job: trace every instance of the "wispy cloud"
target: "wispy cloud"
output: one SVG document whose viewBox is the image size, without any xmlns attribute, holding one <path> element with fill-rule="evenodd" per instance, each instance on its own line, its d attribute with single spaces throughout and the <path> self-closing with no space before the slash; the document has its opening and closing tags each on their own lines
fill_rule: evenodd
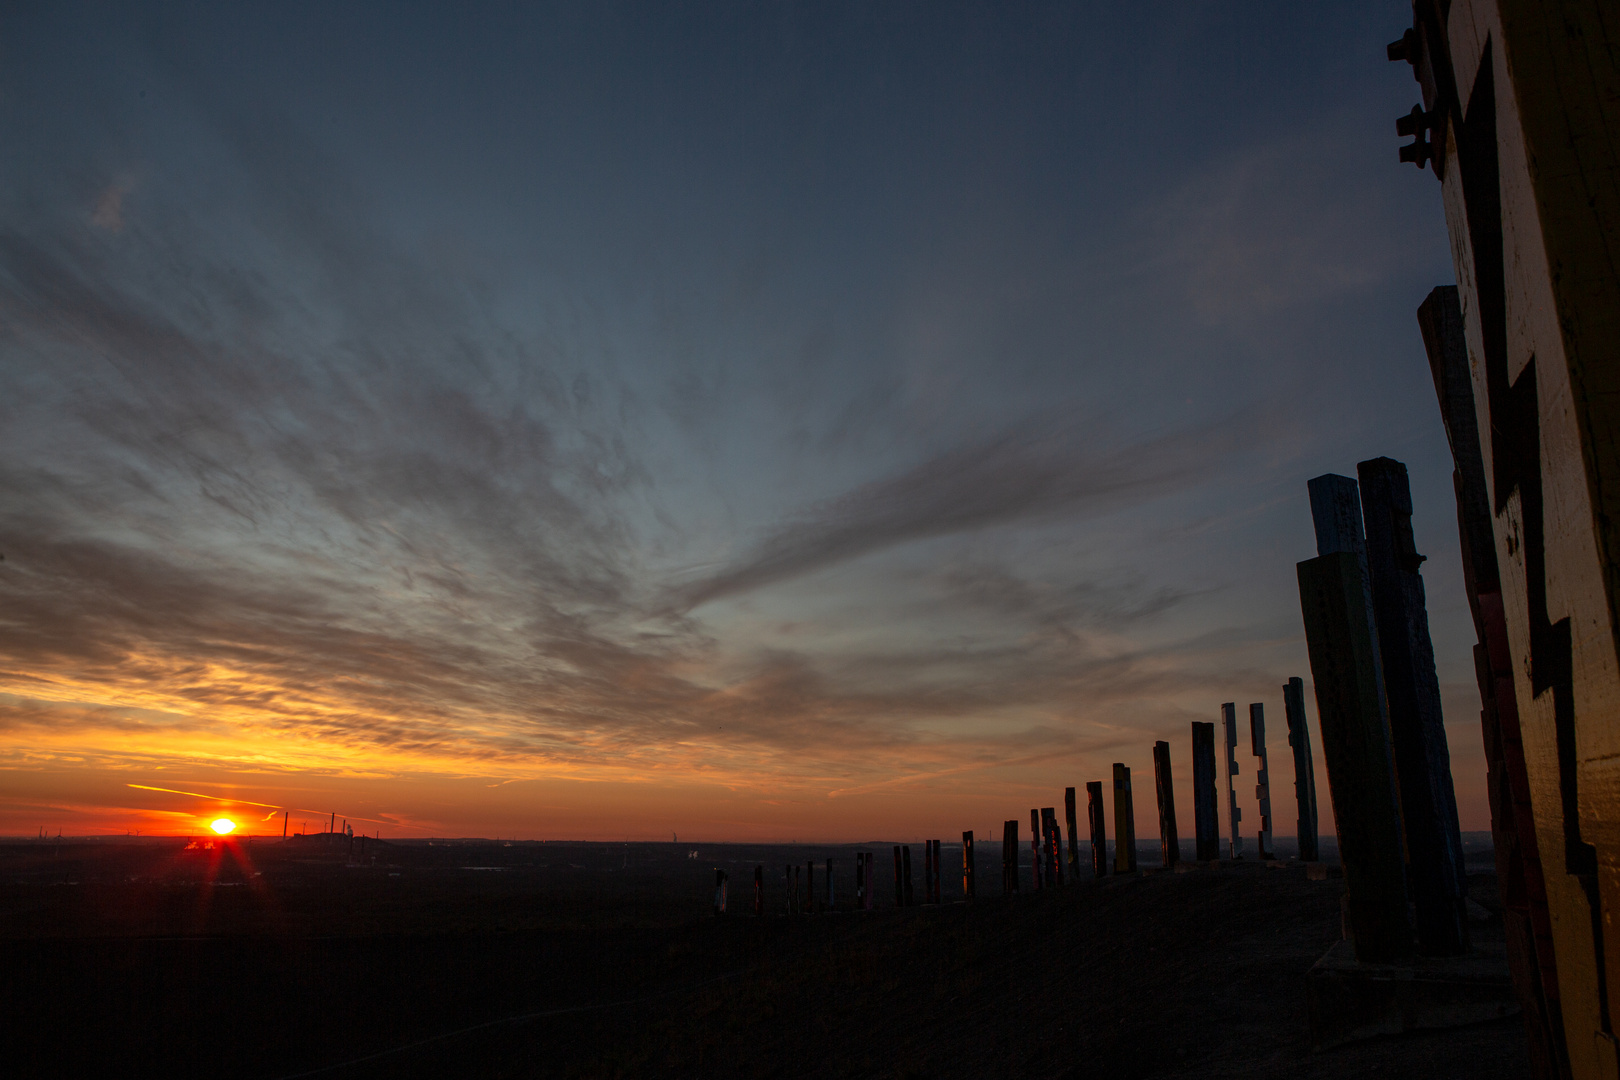
<svg viewBox="0 0 1620 1080">
<path fill-rule="evenodd" d="M 794 516 L 771 529 L 735 562 L 679 591 L 677 604 L 686 611 L 719 598 L 737 595 L 908 542 L 1008 524 L 1114 510 L 1171 493 L 1229 466 L 1232 454 L 1254 437 L 1247 425 L 1224 417 L 1220 423 L 1109 447 L 1076 425 L 1034 434 L 1025 429 L 948 450 L 890 478 L 872 482 Z"/>
</svg>

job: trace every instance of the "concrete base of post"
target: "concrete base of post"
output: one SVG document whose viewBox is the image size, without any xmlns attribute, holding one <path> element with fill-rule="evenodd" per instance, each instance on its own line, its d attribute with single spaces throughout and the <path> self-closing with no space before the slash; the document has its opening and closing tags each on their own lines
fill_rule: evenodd
<svg viewBox="0 0 1620 1080">
<path fill-rule="evenodd" d="M 1418 957 L 1395 964 L 1359 963 L 1349 940 L 1335 943 L 1307 974 L 1307 995 L 1312 1049 L 1318 1051 L 1360 1040 L 1418 1030 L 1457 1027 L 1505 1017 L 1519 1011 L 1503 944 L 1478 944 L 1468 955 L 1451 957 Z"/>
</svg>

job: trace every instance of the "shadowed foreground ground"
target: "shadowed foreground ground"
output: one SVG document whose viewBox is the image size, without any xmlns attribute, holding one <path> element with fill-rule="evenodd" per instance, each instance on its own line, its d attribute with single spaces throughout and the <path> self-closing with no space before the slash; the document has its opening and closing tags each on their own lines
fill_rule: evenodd
<svg viewBox="0 0 1620 1080">
<path fill-rule="evenodd" d="M 0 993 L 18 1076 L 103 1075 L 136 1071 L 170 1075 L 378 1077 L 861 1076 L 1406 1077 L 1487 1079 L 1528 1074 L 1519 1020 L 1379 1041 L 1312 1056 L 1305 1042 L 1304 974 L 1338 935 L 1341 882 L 1249 865 L 1115 880 L 966 905 L 796 917 L 696 917 L 711 864 L 632 867 L 547 845 L 546 858 L 477 851 L 479 864 L 508 861 L 500 872 L 470 869 L 473 852 L 398 855 L 399 871 L 356 870 L 261 849 L 255 873 L 217 872 L 214 886 L 184 876 L 172 851 L 143 875 L 128 872 L 141 855 L 112 853 L 130 863 L 98 878 L 94 856 L 51 885 L 24 867 L 0 886 L 5 984 Z M 1488 909 L 1496 903 L 1490 877 L 1475 878 L 1475 898 Z M 1475 924 L 1477 936 L 1500 939 L 1499 923 Z M 0 854 L 0 872 L 24 864 Z"/>
</svg>

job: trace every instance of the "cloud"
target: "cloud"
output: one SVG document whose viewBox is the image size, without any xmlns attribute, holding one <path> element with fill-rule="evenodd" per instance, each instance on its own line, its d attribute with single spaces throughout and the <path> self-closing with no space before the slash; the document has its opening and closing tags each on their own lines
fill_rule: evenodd
<svg viewBox="0 0 1620 1080">
<path fill-rule="evenodd" d="M 124 226 L 123 213 L 123 199 L 133 186 L 131 182 L 124 180 L 117 180 L 107 186 L 98 198 L 90 216 L 90 222 L 99 228 L 112 232 L 121 232 Z"/>
<path fill-rule="evenodd" d="M 780 523 L 731 565 L 679 589 L 675 602 L 681 611 L 787 580 L 896 545 L 990 527 L 1084 513 L 1100 513 L 1152 499 L 1186 487 L 1230 463 L 1230 456 L 1247 441 L 1249 429 L 1241 420 L 1225 419 L 1218 423 L 1109 448 L 1089 436 L 1081 423 L 1033 434 L 1026 428 L 950 449 L 892 477 L 868 483 Z"/>
</svg>

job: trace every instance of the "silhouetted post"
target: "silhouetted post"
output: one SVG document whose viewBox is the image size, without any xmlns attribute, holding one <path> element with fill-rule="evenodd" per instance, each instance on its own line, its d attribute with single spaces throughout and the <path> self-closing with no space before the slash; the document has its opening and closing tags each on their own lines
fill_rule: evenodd
<svg viewBox="0 0 1620 1080">
<path fill-rule="evenodd" d="M 287 838 L 288 824 L 288 813 L 284 811 L 284 817 L 283 838 Z"/>
<path fill-rule="evenodd" d="M 864 856 L 865 876 L 867 885 L 865 897 L 865 909 L 870 910 L 875 910 L 875 883 L 874 852 L 866 852 Z"/>
<path fill-rule="evenodd" d="M 826 861 L 825 867 L 826 889 L 826 910 L 831 913 L 834 909 L 834 893 L 832 869 L 833 861 L 829 856 Z"/>
<path fill-rule="evenodd" d="M 1296 795 L 1298 806 L 1297 834 L 1300 860 L 1319 861 L 1317 804 L 1313 762 L 1303 694 L 1303 680 L 1294 676 L 1283 688 L 1286 715 L 1289 733 L 1289 743 L 1293 751 Z"/>
<path fill-rule="evenodd" d="M 1137 867 L 1134 830 L 1134 816 L 1129 768 L 1120 763 L 1113 763 L 1115 807 L 1115 873 L 1133 873 Z"/>
<path fill-rule="evenodd" d="M 902 856 L 904 876 L 904 906 L 909 907 L 915 905 L 910 849 L 908 844 L 902 847 Z"/>
<path fill-rule="evenodd" d="M 1031 832 L 1032 890 L 1038 890 L 1044 886 L 1041 850 L 1041 834 L 1039 812 L 1038 808 L 1031 808 L 1030 813 Z"/>
<path fill-rule="evenodd" d="M 1235 789 L 1235 777 L 1240 771 L 1236 756 L 1237 736 L 1237 722 L 1234 703 L 1223 703 L 1222 712 L 1228 795 L 1230 836 L 1229 857 L 1235 860 L 1242 857 L 1242 840 L 1240 830 L 1241 811 L 1236 800 Z"/>
<path fill-rule="evenodd" d="M 1089 830 L 1091 837 L 1094 876 L 1099 879 L 1108 875 L 1106 827 L 1103 794 L 1103 783 L 1099 781 L 1087 782 Z"/>
<path fill-rule="evenodd" d="M 1070 877 L 1078 883 L 1079 877 L 1076 789 L 1068 786 L 1065 790 L 1065 811 L 1068 834 L 1068 864 Z"/>
<path fill-rule="evenodd" d="M 1194 795 L 1196 855 L 1199 862 L 1211 862 L 1219 860 L 1219 833 L 1213 722 L 1191 722 Z"/>
<path fill-rule="evenodd" d="M 763 866 L 757 864 L 754 874 L 754 900 L 753 909 L 756 917 L 762 917 L 764 912 L 763 887 Z"/>
<path fill-rule="evenodd" d="M 902 863 L 901 848 L 898 844 L 893 849 L 895 884 L 895 906 L 902 909 L 905 905 L 905 897 L 902 873 Z"/>
<path fill-rule="evenodd" d="M 806 872 L 805 881 L 806 885 L 804 909 L 806 913 L 815 913 L 814 860 L 808 860 L 806 864 Z"/>
<path fill-rule="evenodd" d="M 931 841 L 933 848 L 933 867 L 934 871 L 933 884 L 933 895 L 932 902 L 937 905 L 942 903 L 942 857 L 941 842 L 936 839 Z"/>
<path fill-rule="evenodd" d="M 1047 884 L 1055 887 L 1063 884 L 1061 849 L 1061 837 L 1054 808 L 1042 808 L 1040 820 L 1042 829 L 1042 849 L 1043 869 Z"/>
<path fill-rule="evenodd" d="M 924 905 L 933 903 L 934 879 L 936 868 L 934 858 L 934 846 L 932 840 L 924 840 L 924 896 L 923 901 Z"/>
<path fill-rule="evenodd" d="M 1413 509 L 1406 466 L 1386 457 L 1358 463 L 1368 565 L 1409 866 L 1408 885 L 1414 905 L 1419 949 L 1429 955 L 1457 955 L 1468 951 L 1468 935 L 1465 917 L 1466 877 L 1457 810 L 1420 566 L 1426 557 L 1416 552 L 1411 520 Z"/>
<path fill-rule="evenodd" d="M 1001 895 L 1013 895 L 1017 890 L 1017 818 L 1001 822 Z"/>
<path fill-rule="evenodd" d="M 976 895 L 975 870 L 974 835 L 972 831 L 963 831 L 962 838 L 963 870 L 963 886 L 964 898 L 971 901 Z"/>
<path fill-rule="evenodd" d="M 1257 839 L 1258 857 L 1264 861 L 1274 857 L 1271 841 L 1273 828 L 1269 781 L 1269 768 L 1266 745 L 1263 703 L 1250 703 L 1251 751 L 1259 760 L 1256 776 L 1256 795 L 1260 820 Z"/>
<path fill-rule="evenodd" d="M 716 867 L 716 883 L 714 901 L 714 912 L 717 917 L 726 911 L 727 897 L 727 873 L 723 870 Z"/>
<path fill-rule="evenodd" d="M 1154 746 L 1155 783 L 1160 826 L 1162 865 L 1171 867 L 1179 863 L 1179 841 L 1176 822 L 1169 742 L 1157 741 Z"/>
<path fill-rule="evenodd" d="M 1297 564 L 1302 611 L 1319 712 L 1323 746 L 1345 877 L 1349 928 L 1358 959 L 1365 961 L 1395 960 L 1411 955 L 1411 942 L 1402 859 L 1403 845 L 1373 624 L 1369 616 L 1360 554 L 1353 549 L 1327 547 L 1328 543 L 1349 543 L 1342 531 L 1325 533 L 1319 522 L 1349 516 L 1334 513 L 1334 507 L 1318 508 L 1318 491 L 1357 501 L 1354 484 L 1346 478 L 1319 477 L 1311 482 L 1313 514 L 1318 520 L 1319 557 Z M 1326 480 L 1340 480 L 1345 484 L 1318 484 Z"/>
</svg>

